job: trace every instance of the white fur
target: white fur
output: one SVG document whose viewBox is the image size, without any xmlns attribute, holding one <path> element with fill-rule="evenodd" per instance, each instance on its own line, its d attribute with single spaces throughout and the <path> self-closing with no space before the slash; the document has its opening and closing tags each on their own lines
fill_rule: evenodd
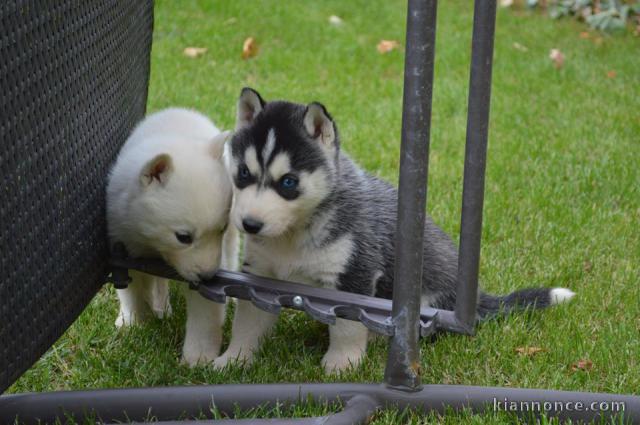
<svg viewBox="0 0 640 425">
<path fill-rule="evenodd" d="M 294 200 L 285 200 L 271 188 L 259 188 L 255 184 L 241 190 L 234 188 L 233 206 L 231 212 L 231 222 L 242 230 L 242 221 L 249 217 L 264 223 L 259 235 L 266 237 L 278 237 L 288 233 L 295 232 L 299 227 L 304 225 L 328 191 L 326 172 L 320 168 L 311 173 L 307 172 L 300 173 L 300 187 L 303 195 Z M 290 171 L 290 159 L 285 153 L 279 153 L 269 167 L 269 172 L 274 179 L 278 178 Z M 262 172 L 258 161 L 255 148 L 251 146 L 245 150 L 244 162 L 253 176 L 260 181 Z M 234 163 L 230 168 L 232 173 L 236 172 L 238 164 Z"/>
<path fill-rule="evenodd" d="M 257 158 L 257 153 L 254 147 L 252 146 L 246 150 L 245 154 L 245 158 L 246 164 L 248 168 L 252 175 L 259 176 L 261 171 L 261 168 Z"/>
<path fill-rule="evenodd" d="M 263 161 L 263 165 L 265 168 L 268 161 L 272 154 L 275 147 L 275 132 L 274 128 L 271 128 L 268 133 L 267 140 L 263 149 L 262 155 Z"/>
<path fill-rule="evenodd" d="M 269 166 L 268 171 L 270 176 L 274 181 L 278 181 L 283 175 L 287 174 L 290 170 L 290 163 L 289 156 L 284 153 L 279 153 L 273 160 Z"/>
<path fill-rule="evenodd" d="M 185 278 L 193 281 L 212 276 L 219 267 L 233 269 L 237 268 L 237 230 L 231 225 L 223 235 L 223 230 L 227 224 L 232 195 L 231 182 L 225 168 L 223 150 L 226 134 L 222 134 L 205 116 L 193 111 L 175 108 L 165 110 L 149 116 L 135 129 L 123 147 L 112 170 L 107 190 L 107 216 L 111 243 L 123 242 L 131 256 L 160 256 Z M 187 311 L 186 335 L 183 350 L 183 361 L 190 365 L 200 362 L 210 362 L 219 354 L 224 307 L 206 300 L 193 291 L 186 291 Z M 137 323 L 147 318 L 149 306 L 158 318 L 171 313 L 167 280 L 132 271 L 132 281 L 128 288 L 117 291 L 120 302 L 120 311 L 115 324 L 119 327 Z M 193 244 L 184 244 L 177 240 L 175 232 L 193 234 Z M 164 163 L 161 174 L 153 176 L 154 163 Z"/>
<path fill-rule="evenodd" d="M 185 336 L 181 361 L 186 364 L 191 366 L 209 363 L 215 360 L 219 354 L 222 341 L 222 327 L 224 323 L 224 305 L 214 303 L 204 298 L 196 291 L 189 289 L 187 285 L 183 285 L 182 291 L 185 297 L 187 313 Z"/>
<path fill-rule="evenodd" d="M 249 265 L 246 270 L 257 275 L 302 283 L 333 288 L 338 275 L 343 272 L 352 249 L 353 242 L 347 235 L 326 246 L 316 247 L 313 241 L 313 233 L 309 233 L 309 238 L 295 238 L 299 233 L 290 237 L 278 238 L 247 238 L 245 260 Z M 234 361 L 239 361 L 249 365 L 252 361 L 261 341 L 271 329 L 276 320 L 276 316 L 258 309 L 249 302 L 238 300 L 232 328 L 232 336 L 228 350 L 213 363 L 216 367 L 221 368 Z M 349 366 L 358 364 L 366 351 L 368 335 L 367 329 L 359 323 L 338 319 L 336 325 L 330 326 L 330 345 L 322 363 L 327 373 L 340 371 Z"/>
<path fill-rule="evenodd" d="M 566 288 L 555 288 L 550 290 L 549 297 L 550 295 L 550 304 L 555 305 L 567 302 L 571 300 L 576 294 L 572 291 Z"/>
<path fill-rule="evenodd" d="M 324 368 L 326 373 L 339 372 L 353 366 L 357 366 L 362 360 L 366 352 L 367 344 L 369 338 L 367 329 L 362 323 L 338 318 L 335 325 L 329 326 L 330 342 L 329 347 L 323 358 L 321 363 Z"/>
<path fill-rule="evenodd" d="M 299 172 L 301 196 L 293 200 L 284 200 L 273 188 L 254 185 L 239 190 L 235 187 L 231 221 L 241 230 L 243 219 L 250 217 L 265 224 L 258 235 L 249 235 L 246 240 L 245 256 L 246 270 L 257 275 L 325 287 L 334 288 L 339 275 L 343 273 L 353 250 L 353 242 L 349 236 L 344 236 L 327 245 L 319 245 L 315 242 L 325 240 L 326 229 L 325 225 L 333 212 L 328 212 L 326 217 L 316 217 L 312 229 L 304 229 L 309 219 L 329 191 L 326 170 L 319 168 L 312 172 Z M 276 320 L 275 316 L 260 310 L 247 301 L 238 301 L 232 328 L 232 337 L 228 350 L 213 363 L 220 368 L 235 360 L 250 364 L 262 338 L 270 331 Z M 339 318 L 334 326 L 330 326 L 330 346 L 321 363 L 327 373 L 342 371 L 349 366 L 359 364 L 366 350 L 369 331 L 361 324 Z M 286 153 L 279 153 L 271 162 L 267 171 L 272 179 L 277 181 L 281 176 L 290 172 L 290 159 Z M 246 148 L 244 162 L 257 180 L 261 179 L 262 169 L 259 165 L 254 146 Z M 277 136 L 270 130 L 263 153 L 272 151 L 268 144 Z M 329 128 L 320 120 L 321 131 L 333 138 L 333 128 Z M 324 150 L 330 155 L 333 147 L 329 144 Z M 230 168 L 234 174 L 238 165 L 234 163 Z M 316 124 L 312 119 L 309 125 Z"/>
<path fill-rule="evenodd" d="M 438 299 L 437 294 L 422 294 L 421 297 L 421 307 L 432 307 L 437 304 Z"/>
<path fill-rule="evenodd" d="M 213 365 L 217 368 L 223 368 L 233 362 L 239 362 L 248 365 L 253 361 L 255 353 L 258 349 L 261 341 L 264 336 L 269 333 L 276 321 L 277 316 L 256 308 L 250 301 L 241 300 L 237 300 L 232 329 L 232 338 L 226 351 L 214 361 Z"/>
<path fill-rule="evenodd" d="M 284 200 L 273 190 L 259 190 L 255 184 L 241 191 L 235 191 L 232 210 L 231 219 L 234 225 L 241 229 L 243 220 L 249 217 L 260 221 L 264 223 L 261 233 L 264 235 L 278 235 L 283 233 L 291 226 L 294 216 L 295 202 L 288 203 Z"/>
<path fill-rule="evenodd" d="M 130 271 L 130 275 L 132 283 L 127 290 L 117 290 L 120 301 L 120 310 L 115 323 L 117 327 L 133 325 L 141 322 L 148 318 L 152 312 L 156 317 L 161 318 L 171 315 L 171 308 L 169 300 L 168 281 L 164 279 L 134 271 Z"/>
<path fill-rule="evenodd" d="M 352 252 L 353 242 L 347 234 L 332 243 L 321 247 L 316 247 L 311 240 L 297 239 L 293 237 L 278 239 L 262 239 L 257 242 L 251 238 L 247 240 L 245 261 L 251 265 L 251 271 L 260 275 L 267 274 L 279 279 L 333 288 L 338 276 L 345 270 L 347 260 Z"/>
</svg>

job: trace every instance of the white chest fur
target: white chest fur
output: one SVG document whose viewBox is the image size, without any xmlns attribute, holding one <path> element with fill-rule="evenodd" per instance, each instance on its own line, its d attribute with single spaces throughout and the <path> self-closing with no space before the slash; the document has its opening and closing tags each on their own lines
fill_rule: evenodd
<svg viewBox="0 0 640 425">
<path fill-rule="evenodd" d="M 339 275 L 345 270 L 353 249 L 353 241 L 348 233 L 330 243 L 320 246 L 315 246 L 309 238 L 286 239 L 274 241 L 250 237 L 247 242 L 246 251 L 246 261 L 249 265 L 248 270 L 253 273 L 315 286 L 334 287 Z"/>
</svg>

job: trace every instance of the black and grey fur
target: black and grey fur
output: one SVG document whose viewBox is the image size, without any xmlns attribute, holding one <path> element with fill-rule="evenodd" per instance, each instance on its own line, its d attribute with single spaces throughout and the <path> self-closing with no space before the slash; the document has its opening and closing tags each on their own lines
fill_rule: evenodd
<svg viewBox="0 0 640 425">
<path fill-rule="evenodd" d="M 237 130 L 231 142 L 232 172 L 236 187 L 234 206 L 231 220 L 242 230 L 248 233 L 245 270 L 252 273 L 336 288 L 344 291 L 390 298 L 393 290 L 394 236 L 396 225 L 397 191 L 393 186 L 363 171 L 339 148 L 340 143 L 335 123 L 324 107 L 317 103 L 303 105 L 280 101 L 265 103 L 257 92 L 244 88 L 239 101 Z M 458 254 L 453 241 L 427 215 L 425 226 L 422 304 L 441 309 L 454 309 Z M 538 288 L 521 290 L 503 297 L 480 293 L 478 307 L 479 320 L 503 311 L 531 306 L 541 308 L 567 300 L 574 295 L 571 291 L 561 288 Z M 326 370 L 339 370 L 359 361 L 366 345 L 366 336 L 359 324 L 338 323 L 330 332 L 332 339 L 329 350 L 323 361 Z M 264 320 L 244 306 L 236 314 L 233 332 L 247 332 L 249 321 Z M 250 360 L 248 351 L 257 348 L 256 342 L 240 347 L 232 341 L 229 354 L 218 362 L 222 365 L 235 356 Z M 276 160 L 287 167 L 274 167 L 285 174 L 275 175 L 269 171 Z M 283 179 L 297 179 L 296 189 L 282 188 L 293 184 Z M 275 222 L 286 218 L 287 226 L 280 226 Z M 353 338 L 339 336 L 345 332 L 353 332 Z M 252 169 L 247 177 L 247 162 Z M 273 195 L 267 203 L 266 192 Z M 314 267 L 313 260 L 323 267 Z M 244 326 L 235 324 L 243 321 L 247 322 Z"/>
</svg>

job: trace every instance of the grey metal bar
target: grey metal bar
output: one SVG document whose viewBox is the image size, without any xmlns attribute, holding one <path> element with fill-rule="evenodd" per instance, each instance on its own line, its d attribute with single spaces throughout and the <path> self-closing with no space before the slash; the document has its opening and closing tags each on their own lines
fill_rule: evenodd
<svg viewBox="0 0 640 425">
<path fill-rule="evenodd" d="M 323 425 L 353 425 L 369 423 L 375 413 L 381 406 L 381 402 L 369 394 L 358 394 L 349 399 L 345 407 L 342 411 L 327 417 Z"/>
<path fill-rule="evenodd" d="M 303 384 L 256 384 L 240 385 L 228 384 L 222 385 L 143 388 L 106 389 L 87 391 L 67 391 L 8 395 L 0 397 L 0 424 L 14 423 L 15 416 L 20 417 L 20 423 L 26 425 L 44 423 L 54 423 L 56 418 L 77 417 L 95 417 L 106 423 L 113 423 L 134 421 L 143 422 L 150 417 L 163 421 L 174 421 L 184 418 L 194 418 L 203 415 L 211 418 L 211 407 L 214 406 L 221 415 L 232 417 L 237 410 L 246 411 L 259 407 L 270 409 L 280 406 L 285 407 L 310 401 L 315 403 L 346 404 L 345 409 L 348 418 L 355 419 L 364 415 L 368 417 L 377 404 L 373 402 L 372 394 L 364 401 L 361 396 L 370 392 L 371 386 L 366 384 L 343 385 Z"/>
<path fill-rule="evenodd" d="M 244 411 L 261 406 L 268 409 L 278 406 L 285 407 L 307 401 L 315 403 L 346 404 L 347 415 L 335 415 L 309 419 L 304 423 L 311 424 L 317 419 L 338 418 L 333 424 L 349 423 L 340 420 L 352 420 L 356 423 L 362 419 L 366 420 L 377 408 L 415 409 L 425 412 L 433 411 L 443 414 L 450 410 L 470 409 L 474 413 L 508 411 L 524 418 L 538 417 L 543 413 L 563 420 L 608 422 L 613 416 L 624 414 L 625 423 L 640 424 L 640 396 L 547 390 L 445 385 L 426 385 L 417 392 L 399 391 L 380 384 L 345 384 L 275 384 L 223 385 L 77 391 L 6 395 L 0 397 L 0 424 L 10 424 L 18 416 L 22 425 L 54 423 L 57 418 L 98 418 L 104 422 L 118 422 L 143 421 L 150 416 L 162 421 L 175 421 L 181 418 L 192 418 L 202 414 L 211 416 L 210 409 L 213 404 L 224 415 L 232 416 L 237 408 Z"/>
<path fill-rule="evenodd" d="M 484 193 L 484 186 L 490 102 L 492 65 L 496 10 L 496 0 L 475 0 L 472 48 L 465 157 L 458 272 L 455 315 L 460 324 L 469 334 L 473 334 L 476 320 L 476 308 L 478 293 L 478 277 Z"/>
<path fill-rule="evenodd" d="M 295 418 L 259 418 L 237 419 L 202 420 L 188 421 L 188 425 L 223 425 L 227 424 L 252 425 L 286 424 L 305 425 L 352 425 L 365 424 L 369 422 L 375 413 L 381 406 L 381 402 L 370 395 L 360 394 L 355 395 L 348 395 L 349 398 L 343 410 L 333 414 L 317 417 Z M 185 425 L 185 421 L 175 421 L 165 421 L 153 422 L 157 425 Z M 131 424 L 142 424 L 147 422 L 131 422 Z M 334 402 L 340 402 L 340 395 Z"/>
<path fill-rule="evenodd" d="M 391 300 L 350 293 L 331 289 L 321 288 L 242 273 L 220 270 L 214 277 L 195 286 L 202 296 L 216 302 L 225 302 L 227 296 L 251 301 L 261 308 L 276 314 L 282 306 L 306 312 L 315 319 L 330 324 L 337 317 L 363 322 L 368 328 L 385 335 L 393 335 L 395 328 L 389 321 L 392 310 Z M 159 259 L 150 259 L 112 258 L 109 263 L 113 266 L 114 274 L 125 282 L 128 280 L 127 269 L 135 270 L 179 281 L 184 280 L 175 270 Z M 462 333 L 451 311 L 422 307 L 420 311 L 421 336 L 426 336 L 436 329 Z"/>
<path fill-rule="evenodd" d="M 161 421 L 153 421 L 152 425 L 238 425 L 273 425 L 277 424 L 306 425 L 325 425 L 328 418 L 328 416 L 321 416 L 323 417 L 299 418 L 258 418 L 236 419 L 189 420 Z M 127 422 L 126 425 L 138 425 L 147 424 L 150 422 Z M 105 425 L 123 425 L 123 423 L 112 423 L 110 424 L 102 424 Z"/>
<path fill-rule="evenodd" d="M 428 168 L 428 162 L 435 46 L 437 0 L 409 0 L 408 4 L 403 103 L 402 132 L 396 237 L 395 244 L 394 290 L 392 318 L 396 331 L 390 341 L 384 381 L 391 387 L 417 391 L 420 387 L 420 365 L 418 341 L 419 335 L 419 317 L 422 281 L 423 244 Z"/>
</svg>

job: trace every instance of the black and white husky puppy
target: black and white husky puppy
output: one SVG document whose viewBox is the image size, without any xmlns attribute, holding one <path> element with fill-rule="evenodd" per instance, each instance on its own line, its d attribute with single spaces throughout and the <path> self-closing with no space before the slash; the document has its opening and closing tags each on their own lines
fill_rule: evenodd
<svg viewBox="0 0 640 425">
<path fill-rule="evenodd" d="M 397 190 L 389 184 L 365 172 L 341 151 L 336 125 L 323 105 L 316 103 L 304 105 L 281 101 L 265 102 L 255 90 L 244 88 L 239 98 L 236 131 L 231 141 L 232 161 L 230 169 L 235 186 L 230 222 L 247 234 L 244 271 L 258 275 L 390 299 L 393 290 L 394 234 L 396 226 Z M 427 215 L 425 226 L 422 304 L 441 309 L 454 309 L 458 257 L 456 245 Z M 236 359 L 250 362 L 260 340 L 274 324 L 277 317 L 256 308 L 248 301 L 239 301 L 233 322 L 231 342 L 226 352 L 213 362 L 219 368 Z M 368 337 L 366 328 L 358 322 L 339 319 L 330 329 L 330 345 L 321 362 L 327 372 L 343 370 L 351 364 L 359 363 L 366 349 Z M 544 307 L 570 299 L 575 293 L 563 288 L 524 289 L 503 297 L 480 293 L 477 313 L 480 319 L 499 312 L 527 306 Z"/>
</svg>

